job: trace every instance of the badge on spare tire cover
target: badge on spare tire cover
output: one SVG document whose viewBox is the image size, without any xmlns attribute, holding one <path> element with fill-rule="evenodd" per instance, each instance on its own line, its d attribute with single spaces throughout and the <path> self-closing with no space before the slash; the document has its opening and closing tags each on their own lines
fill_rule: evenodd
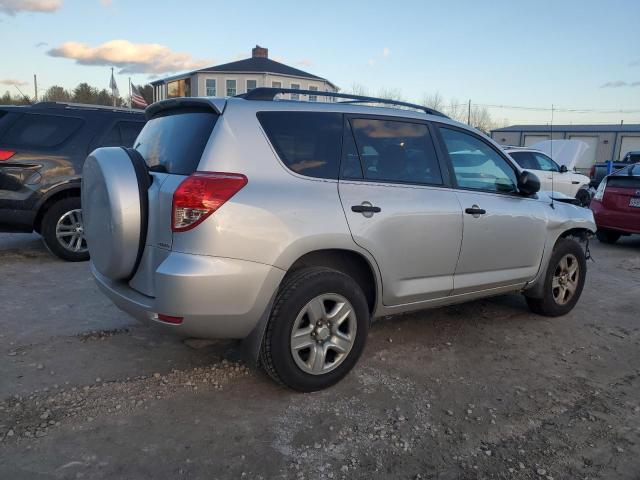
<svg viewBox="0 0 640 480">
<path fill-rule="evenodd" d="M 95 150 L 87 158 L 83 167 L 82 190 L 82 205 L 85 234 L 93 265 L 99 273 L 113 280 L 129 279 L 135 271 L 140 260 L 146 237 L 148 201 L 147 192 L 150 182 L 146 164 L 138 152 L 118 147 L 108 147 Z"/>
</svg>

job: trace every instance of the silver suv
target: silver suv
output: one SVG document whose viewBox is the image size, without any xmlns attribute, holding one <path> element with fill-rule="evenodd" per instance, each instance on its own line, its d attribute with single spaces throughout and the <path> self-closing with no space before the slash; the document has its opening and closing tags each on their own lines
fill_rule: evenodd
<svg viewBox="0 0 640 480">
<path fill-rule="evenodd" d="M 146 110 L 148 121 L 132 149 L 100 148 L 89 155 L 83 171 L 82 203 L 92 271 L 101 289 L 117 306 L 137 318 L 161 324 L 187 337 L 243 339 L 271 377 L 294 390 L 309 391 L 325 388 L 344 377 L 362 354 L 372 318 L 514 292 L 523 292 L 532 311 L 553 317 L 570 312 L 580 297 L 586 273 L 584 241 L 596 230 L 591 211 L 539 193 L 539 181 L 531 172 L 522 171 L 490 138 L 431 109 L 408 104 L 377 106 L 397 102 L 327 93 L 328 102 L 279 101 L 277 96 L 292 90 L 259 88 L 238 98 L 179 98 L 155 103 Z M 301 95 L 320 95 L 316 92 L 293 91 Z"/>
</svg>

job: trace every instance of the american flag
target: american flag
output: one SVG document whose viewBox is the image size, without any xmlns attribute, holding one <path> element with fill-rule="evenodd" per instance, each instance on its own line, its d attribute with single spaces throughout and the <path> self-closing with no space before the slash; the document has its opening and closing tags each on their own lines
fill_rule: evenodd
<svg viewBox="0 0 640 480">
<path fill-rule="evenodd" d="M 149 105 L 141 94 L 139 90 L 136 86 L 132 84 L 131 87 L 131 98 L 132 104 L 133 106 L 137 106 L 141 108 L 145 108 Z"/>
</svg>

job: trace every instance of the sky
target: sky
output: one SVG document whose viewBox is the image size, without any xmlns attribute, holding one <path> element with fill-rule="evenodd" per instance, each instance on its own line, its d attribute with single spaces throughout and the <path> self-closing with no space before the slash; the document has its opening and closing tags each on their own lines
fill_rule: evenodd
<svg viewBox="0 0 640 480">
<path fill-rule="evenodd" d="M 0 92 L 18 93 L 14 84 L 28 95 L 33 95 L 33 74 L 37 74 L 40 91 L 57 84 L 70 89 L 82 81 L 107 89 L 112 65 L 121 93 L 126 93 L 129 76 L 137 84 L 176 73 L 246 58 L 256 44 L 269 48 L 269 57 L 328 79 L 345 91 L 358 84 L 374 95 L 384 89 L 398 90 L 408 101 L 420 101 L 426 95 L 439 94 L 448 102 L 486 105 L 493 118 L 509 124 L 550 123 L 553 104 L 553 123 L 640 123 L 640 42 L 637 35 L 640 0 L 533 0 L 363 1 L 350 0 L 313 2 L 273 1 L 169 0 L 0 0 Z"/>
</svg>

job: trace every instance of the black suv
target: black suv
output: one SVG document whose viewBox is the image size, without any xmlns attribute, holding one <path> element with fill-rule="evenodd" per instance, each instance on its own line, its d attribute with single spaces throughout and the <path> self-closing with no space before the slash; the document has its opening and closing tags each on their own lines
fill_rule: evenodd
<svg viewBox="0 0 640 480">
<path fill-rule="evenodd" d="M 87 260 L 89 255 L 83 233 L 82 214 L 80 204 L 80 190 L 82 166 L 87 155 L 96 148 L 108 146 L 131 146 L 145 123 L 145 117 L 141 112 L 108 107 L 51 102 L 43 102 L 27 106 L 0 106 L 0 232 L 38 232 L 51 252 L 63 259 L 71 261 Z"/>
</svg>

